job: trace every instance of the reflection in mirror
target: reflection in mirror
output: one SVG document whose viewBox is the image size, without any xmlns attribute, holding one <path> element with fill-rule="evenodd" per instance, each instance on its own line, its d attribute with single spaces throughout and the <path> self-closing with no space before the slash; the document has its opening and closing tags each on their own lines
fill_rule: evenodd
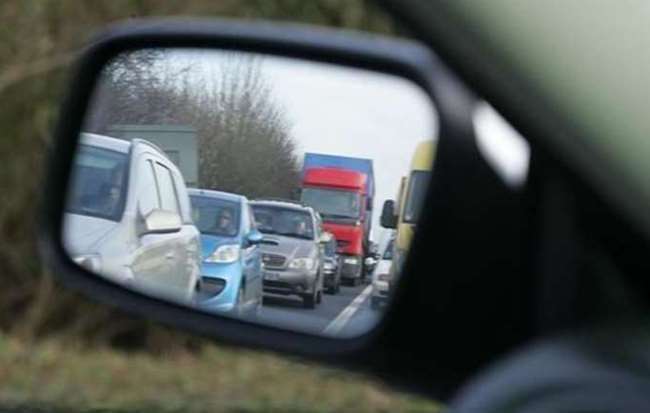
<svg viewBox="0 0 650 413">
<path fill-rule="evenodd" d="M 432 166 L 436 135 L 436 112 L 426 94 L 410 81 L 391 75 L 340 66 L 256 54 L 196 49 L 147 49 L 119 55 L 105 69 L 94 92 L 74 162 L 63 233 L 65 247 L 76 263 L 125 287 L 207 311 L 289 329 L 338 337 L 352 337 L 367 332 L 380 318 L 388 303 L 415 229 Z"/>
</svg>

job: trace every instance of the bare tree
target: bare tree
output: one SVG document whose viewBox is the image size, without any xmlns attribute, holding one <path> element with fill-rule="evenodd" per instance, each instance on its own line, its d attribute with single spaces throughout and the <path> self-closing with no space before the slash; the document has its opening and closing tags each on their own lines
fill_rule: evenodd
<svg viewBox="0 0 650 413">
<path fill-rule="evenodd" d="M 173 101 L 174 97 L 169 84 L 172 79 L 189 69 L 187 68 L 177 69 L 175 73 L 165 73 L 170 69 L 164 64 L 167 53 L 164 49 L 143 49 L 123 53 L 112 60 L 103 71 L 102 75 L 93 94 L 93 98 L 85 126 L 85 130 L 100 133 L 106 133 L 113 124 L 135 124 L 168 123 L 174 120 L 175 116 Z"/>
<path fill-rule="evenodd" d="M 273 90 L 261 72 L 263 58 L 234 53 L 226 58 L 214 80 L 212 89 L 197 100 L 199 106 L 192 111 L 195 117 L 192 123 L 198 128 L 200 140 L 200 184 L 204 187 L 245 194 L 250 197 L 269 196 L 289 197 L 298 184 L 299 176 L 298 161 L 295 154 L 295 144 L 290 134 L 291 128 L 284 108 L 274 99 Z"/>
<path fill-rule="evenodd" d="M 290 197 L 299 182 L 299 169 L 289 120 L 284 108 L 274 97 L 273 89 L 262 73 L 263 57 L 235 52 L 226 55 L 219 67 L 201 65 L 201 58 L 181 64 L 162 50 L 151 49 L 127 53 L 120 56 L 108 66 L 94 96 L 94 100 L 85 129 L 96 133 L 107 133 L 114 124 L 189 124 L 197 129 L 199 144 L 199 181 L 201 187 L 243 194 L 252 197 L 267 196 Z"/>
</svg>

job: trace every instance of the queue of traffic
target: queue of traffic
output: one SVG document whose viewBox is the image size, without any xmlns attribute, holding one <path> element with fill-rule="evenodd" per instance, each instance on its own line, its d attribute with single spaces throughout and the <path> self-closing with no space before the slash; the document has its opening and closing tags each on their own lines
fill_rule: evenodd
<svg viewBox="0 0 650 413">
<path fill-rule="evenodd" d="M 94 272 L 147 293 L 217 312 L 252 318 L 257 316 L 267 295 L 293 296 L 301 299 L 304 308 L 314 308 L 322 301 L 324 293 L 337 294 L 344 282 L 354 286 L 361 282 L 380 254 L 373 250 L 369 236 L 374 186 L 371 160 L 307 154 L 305 162 L 300 200 L 270 199 L 249 200 L 243 195 L 204 189 L 188 189 L 179 168 L 156 145 L 141 139 L 124 140 L 93 134 L 83 134 L 76 159 L 64 222 L 64 243 L 74 261 Z"/>
</svg>

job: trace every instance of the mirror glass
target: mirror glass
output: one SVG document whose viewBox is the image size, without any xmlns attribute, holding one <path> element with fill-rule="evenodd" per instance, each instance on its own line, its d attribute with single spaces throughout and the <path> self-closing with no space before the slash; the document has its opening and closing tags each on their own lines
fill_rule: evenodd
<svg viewBox="0 0 650 413">
<path fill-rule="evenodd" d="M 415 229 L 432 166 L 437 130 L 436 111 L 427 95 L 412 82 L 392 75 L 336 65 L 241 52 L 198 49 L 145 49 L 119 55 L 106 66 L 96 86 L 80 138 L 68 190 L 63 237 L 65 248 L 77 264 L 125 287 L 206 311 L 289 329 L 336 337 L 353 337 L 366 332 L 375 325 L 387 307 Z"/>
</svg>

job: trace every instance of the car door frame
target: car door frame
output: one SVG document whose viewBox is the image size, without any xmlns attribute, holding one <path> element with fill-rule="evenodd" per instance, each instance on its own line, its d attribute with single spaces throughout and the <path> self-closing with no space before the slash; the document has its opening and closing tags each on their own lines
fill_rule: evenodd
<svg viewBox="0 0 650 413">
<path fill-rule="evenodd" d="M 164 248 L 164 234 L 140 234 L 144 219 L 147 212 L 143 213 L 140 203 L 141 199 L 138 195 L 141 187 L 147 185 L 137 170 L 142 167 L 150 170 L 153 181 L 153 190 L 155 193 L 156 205 L 152 210 L 160 208 L 161 204 L 160 195 L 156 176 L 154 168 L 154 158 L 151 153 L 145 150 L 136 150 L 133 154 L 133 163 L 132 167 L 137 171 L 131 175 L 133 180 L 130 190 L 133 194 L 132 203 L 130 207 L 134 212 L 133 216 L 134 228 L 134 242 L 132 252 L 131 268 L 135 285 L 139 288 L 146 292 L 148 284 L 161 273 L 166 271 L 165 261 L 155 257 L 151 257 L 152 254 L 156 255 L 160 255 L 158 251 Z M 154 263 L 153 272 L 149 271 L 146 274 L 141 271 L 143 265 L 145 269 L 151 267 L 150 262 Z"/>
<path fill-rule="evenodd" d="M 248 254 L 251 258 L 250 267 L 248 270 L 248 279 L 247 284 L 250 288 L 251 292 L 251 302 L 254 302 L 254 306 L 262 305 L 263 295 L 263 275 L 261 269 L 261 253 L 259 245 L 258 243 L 248 245 Z M 249 228 L 249 232 L 257 229 L 252 209 L 247 200 L 245 198 L 242 203 L 242 211 L 246 211 Z M 244 239 L 243 242 L 248 243 L 247 239 L 248 231 L 243 234 Z"/>
<path fill-rule="evenodd" d="M 242 281 L 245 285 L 243 301 L 244 301 L 244 310 L 248 310 L 252 305 L 255 279 L 251 272 L 251 270 L 254 258 L 254 249 L 255 245 L 250 244 L 247 240 L 247 235 L 250 230 L 250 225 L 248 212 L 245 208 L 244 200 L 238 200 L 240 211 L 240 223 L 238 231 L 239 235 L 241 254 L 241 259 Z"/>
</svg>

